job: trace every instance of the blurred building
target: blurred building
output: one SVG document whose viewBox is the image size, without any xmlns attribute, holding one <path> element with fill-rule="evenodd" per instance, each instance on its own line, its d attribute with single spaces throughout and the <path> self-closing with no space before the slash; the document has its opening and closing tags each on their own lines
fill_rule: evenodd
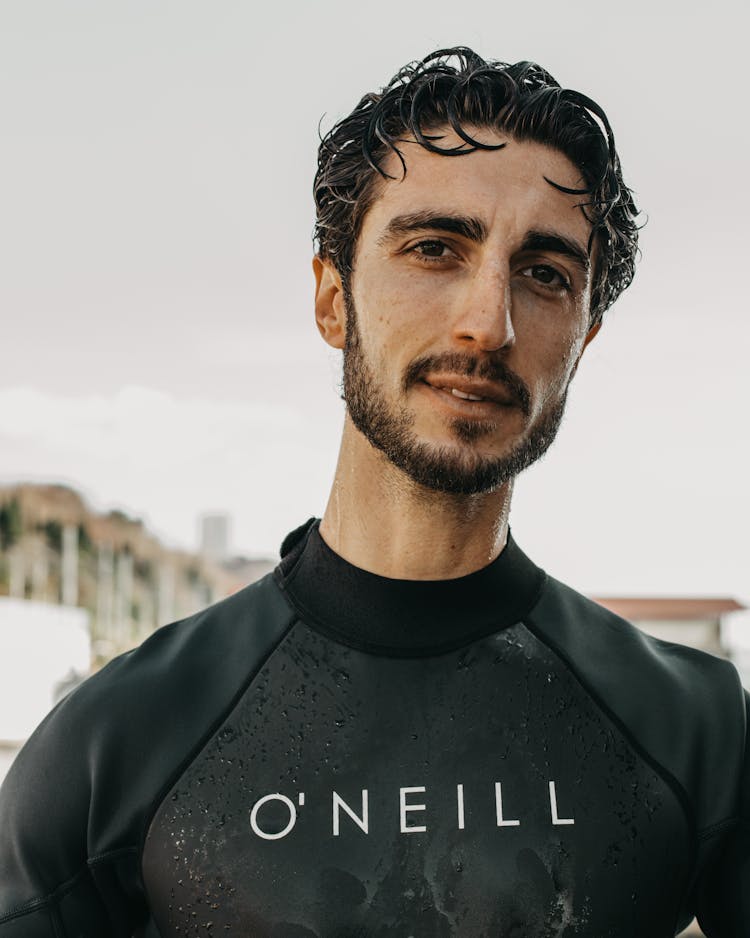
<svg viewBox="0 0 750 938">
<path fill-rule="evenodd" d="M 78 492 L 66 486 L 21 484 L 0 487 L 0 783 L 22 743 L 60 698 L 114 656 L 139 644 L 160 626 L 189 615 L 234 592 L 273 569 L 276 559 L 229 557 L 230 518 L 214 514 L 201 519 L 201 552 L 176 551 L 165 546 L 140 521 L 120 511 L 94 512 Z"/>
<path fill-rule="evenodd" d="M 137 645 L 160 626 L 189 615 L 226 596 L 272 569 L 276 561 L 228 558 L 230 519 L 223 515 L 205 516 L 202 523 L 202 551 L 195 553 L 167 548 L 139 520 L 117 510 L 104 513 L 94 512 L 76 491 L 66 486 L 21 484 L 0 488 L 0 597 L 83 609 L 88 613 L 93 667 L 97 667 L 119 653 Z"/>
<path fill-rule="evenodd" d="M 614 597 L 596 597 L 595 601 L 634 624 L 647 633 L 662 640 L 683 644 L 724 657 L 733 657 L 725 640 L 727 618 L 745 610 L 744 606 L 732 598 L 694 598 L 674 597 L 670 598 Z"/>
<path fill-rule="evenodd" d="M 230 533 L 230 520 L 227 514 L 206 514 L 200 518 L 200 552 L 203 557 L 214 563 L 221 563 L 226 560 L 229 555 Z"/>
<path fill-rule="evenodd" d="M 0 597 L 0 739 L 8 748 L 26 739 L 54 704 L 89 673 L 91 658 L 91 644 L 88 613 L 84 609 L 36 601 Z M 33 667 L 21 666 L 33 661 Z"/>
</svg>

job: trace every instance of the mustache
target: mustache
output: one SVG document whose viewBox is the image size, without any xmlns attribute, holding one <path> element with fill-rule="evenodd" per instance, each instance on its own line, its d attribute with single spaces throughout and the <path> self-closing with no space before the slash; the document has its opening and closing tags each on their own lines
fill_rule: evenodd
<svg viewBox="0 0 750 938">
<path fill-rule="evenodd" d="M 474 377 L 503 385 L 513 402 L 527 417 L 531 413 L 531 393 L 522 379 L 499 358 L 486 357 L 481 359 L 474 356 L 454 352 L 423 356 L 412 361 L 405 371 L 402 388 L 405 392 L 431 372 L 446 372 L 467 377 Z"/>
</svg>

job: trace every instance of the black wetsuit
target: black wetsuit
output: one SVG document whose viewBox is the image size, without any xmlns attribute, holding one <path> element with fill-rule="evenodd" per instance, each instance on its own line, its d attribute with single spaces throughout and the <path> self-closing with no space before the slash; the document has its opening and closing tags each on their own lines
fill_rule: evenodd
<svg viewBox="0 0 750 938">
<path fill-rule="evenodd" d="M 68 696 L 48 717 L 16 759 L 0 796 L 0 938 L 108 938 L 112 936 L 318 938 L 481 938 L 669 938 L 696 913 L 710 938 L 750 936 L 750 874 L 744 696 L 734 667 L 714 657 L 653 639 L 544 574 L 511 541 L 495 563 L 469 576 L 440 582 L 389 580 L 354 568 L 327 548 L 314 524 L 291 535 L 277 572 L 186 621 L 160 629 L 139 648 L 118 658 Z"/>
</svg>

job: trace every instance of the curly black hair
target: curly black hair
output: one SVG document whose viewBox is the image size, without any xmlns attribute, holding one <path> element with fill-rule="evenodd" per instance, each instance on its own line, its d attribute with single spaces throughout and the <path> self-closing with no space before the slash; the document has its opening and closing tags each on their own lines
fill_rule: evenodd
<svg viewBox="0 0 750 938">
<path fill-rule="evenodd" d="M 406 173 L 406 165 L 397 144 L 408 135 L 428 150 L 447 156 L 459 156 L 481 149 L 497 149 L 505 144 L 485 144 L 473 138 L 466 128 L 492 128 L 504 131 L 518 141 L 529 140 L 552 146 L 567 156 L 580 170 L 586 186 L 575 190 L 547 180 L 555 189 L 583 197 L 579 207 L 592 226 L 588 249 L 598 248 L 591 299 L 591 324 L 595 324 L 633 279 L 638 237 L 637 210 L 630 190 L 625 186 L 610 124 L 601 106 L 578 91 L 564 89 L 545 69 L 532 62 L 507 63 L 484 59 L 467 47 L 438 50 L 400 70 L 381 92 L 366 94 L 351 113 L 336 124 L 321 140 L 314 186 L 316 209 L 315 238 L 319 255 L 332 261 L 348 288 L 358 236 L 366 213 L 377 196 L 376 180 L 392 178 L 383 168 L 384 157 L 394 152 Z M 449 125 L 463 143 L 456 147 L 440 147 L 440 137 L 429 132 Z"/>
</svg>

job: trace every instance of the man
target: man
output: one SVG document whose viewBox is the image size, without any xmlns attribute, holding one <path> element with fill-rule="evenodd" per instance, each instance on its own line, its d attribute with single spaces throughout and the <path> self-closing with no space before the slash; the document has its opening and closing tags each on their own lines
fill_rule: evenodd
<svg viewBox="0 0 750 938">
<path fill-rule="evenodd" d="M 559 426 L 570 381 L 607 308 L 633 277 L 636 208 L 622 178 L 609 123 L 593 100 L 560 88 L 547 72 L 528 62 L 506 67 L 459 48 L 441 52 L 401 71 L 384 91 L 368 96 L 322 140 L 317 178 L 316 321 L 325 342 L 343 350 L 347 414 L 337 470 L 325 515 L 289 535 L 276 573 L 192 619 L 161 629 L 137 650 L 116 660 L 61 703 L 20 754 L 1 794 L 0 938 L 227 935 L 277 938 L 383 936 L 666 938 L 682 930 L 696 912 L 707 936 L 723 938 L 750 934 L 750 862 L 743 692 L 731 665 L 691 650 L 652 640 L 538 570 L 509 536 L 508 517 L 514 477 L 548 448 Z"/>
</svg>

